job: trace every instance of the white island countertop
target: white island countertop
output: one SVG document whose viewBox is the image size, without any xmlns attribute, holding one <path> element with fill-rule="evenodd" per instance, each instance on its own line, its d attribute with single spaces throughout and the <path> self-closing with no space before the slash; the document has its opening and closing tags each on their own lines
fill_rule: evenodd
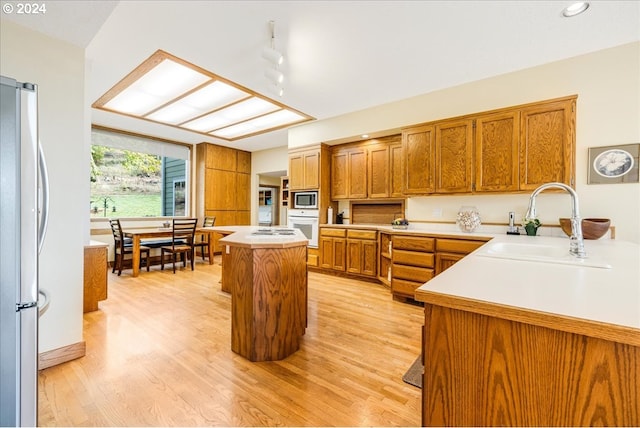
<svg viewBox="0 0 640 428">
<path fill-rule="evenodd" d="M 544 262 L 513 260 L 483 256 L 483 248 L 489 245 L 503 242 L 520 244 L 565 247 L 568 253 L 569 238 L 514 236 L 503 235 L 495 237 L 489 242 L 417 289 L 415 296 L 418 301 L 497 317 L 605 339 L 640 346 L 640 246 L 634 243 L 614 240 L 585 240 L 585 248 L 590 259 L 606 261 L 612 268 L 587 267 Z"/>
<path fill-rule="evenodd" d="M 282 227 L 239 226 L 215 226 L 200 228 L 203 230 L 218 232 L 226 236 L 218 241 L 223 244 L 247 247 L 252 248 L 286 248 L 304 245 L 308 245 L 309 241 L 303 233 L 297 229 Z"/>
</svg>

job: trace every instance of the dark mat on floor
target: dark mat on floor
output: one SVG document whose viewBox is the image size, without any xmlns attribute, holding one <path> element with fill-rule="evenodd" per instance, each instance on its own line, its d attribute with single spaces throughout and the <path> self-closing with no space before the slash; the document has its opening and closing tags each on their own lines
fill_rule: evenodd
<svg viewBox="0 0 640 428">
<path fill-rule="evenodd" d="M 413 363 L 407 372 L 402 377 L 403 381 L 409 384 L 417 387 L 422 388 L 423 373 L 422 358 L 421 354 Z"/>
</svg>

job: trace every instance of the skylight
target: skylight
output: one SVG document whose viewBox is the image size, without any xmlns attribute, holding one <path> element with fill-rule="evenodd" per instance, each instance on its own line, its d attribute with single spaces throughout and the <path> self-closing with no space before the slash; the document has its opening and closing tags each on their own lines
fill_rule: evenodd
<svg viewBox="0 0 640 428">
<path fill-rule="evenodd" d="M 232 141 L 268 132 L 314 119 L 312 117 L 295 110 L 160 50 L 158 50 L 91 105 L 95 108 L 147 120 L 222 139 Z"/>
</svg>

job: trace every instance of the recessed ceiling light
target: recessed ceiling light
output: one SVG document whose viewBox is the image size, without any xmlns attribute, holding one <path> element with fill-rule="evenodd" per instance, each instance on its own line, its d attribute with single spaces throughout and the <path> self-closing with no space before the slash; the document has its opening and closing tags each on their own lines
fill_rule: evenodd
<svg viewBox="0 0 640 428">
<path fill-rule="evenodd" d="M 582 13 L 588 9 L 590 5 L 589 2 L 577 2 L 572 4 L 564 9 L 563 8 L 562 15 L 565 17 L 573 17 L 578 15 Z"/>
<path fill-rule="evenodd" d="M 160 49 L 91 105 L 95 108 L 125 115 L 231 141 L 275 130 L 314 119 L 314 118 L 232 82 L 165 52 Z"/>
</svg>

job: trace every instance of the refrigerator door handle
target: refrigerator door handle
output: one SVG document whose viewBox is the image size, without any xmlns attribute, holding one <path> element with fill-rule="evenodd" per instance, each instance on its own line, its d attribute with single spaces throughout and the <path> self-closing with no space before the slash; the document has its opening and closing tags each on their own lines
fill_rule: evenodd
<svg viewBox="0 0 640 428">
<path fill-rule="evenodd" d="M 37 303 L 39 316 L 42 316 L 47 310 L 51 301 L 50 295 L 48 291 L 44 289 L 40 288 L 39 291 L 39 295 L 41 296 L 41 300 L 40 298 Z"/>
<path fill-rule="evenodd" d="M 38 143 L 38 160 L 40 176 L 40 180 L 42 185 L 42 202 L 41 209 L 38 232 L 38 254 L 41 253 L 45 238 L 48 224 L 49 210 L 49 180 L 47 167 L 43 149 L 39 140 Z"/>
</svg>

